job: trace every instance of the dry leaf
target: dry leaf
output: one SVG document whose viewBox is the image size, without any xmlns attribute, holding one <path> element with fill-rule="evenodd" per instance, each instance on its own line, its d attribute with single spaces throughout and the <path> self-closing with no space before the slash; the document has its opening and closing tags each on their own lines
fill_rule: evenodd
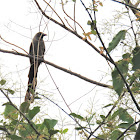
<svg viewBox="0 0 140 140">
<path fill-rule="evenodd" d="M 99 47 L 100 49 L 100 54 L 103 54 L 104 48 L 103 47 Z"/>
</svg>

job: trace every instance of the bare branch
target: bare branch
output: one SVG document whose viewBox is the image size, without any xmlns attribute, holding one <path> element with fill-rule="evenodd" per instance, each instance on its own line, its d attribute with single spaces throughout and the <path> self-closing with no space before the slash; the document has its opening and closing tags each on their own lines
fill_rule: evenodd
<svg viewBox="0 0 140 140">
<path fill-rule="evenodd" d="M 81 25 L 71 17 L 67 14 L 64 8 L 63 0 L 61 0 L 62 5 L 61 3 L 62 7 L 62 9 L 65 15 L 71 19 L 73 21 L 75 21 L 73 22 L 79 25 L 79 27 L 83 30 L 84 34 L 85 32 Z"/>
<path fill-rule="evenodd" d="M 70 74 L 75 76 L 86 81 L 90 83 L 95 84 L 99 86 L 108 88 L 112 89 L 112 86 L 110 85 L 108 85 L 95 81 L 81 75 L 71 71 L 65 68 L 59 66 L 53 63 L 40 58 L 34 58 L 37 59 L 51 66 L 63 71 Z M 26 57 L 31 58 L 33 58 L 33 56 L 24 54 L 22 53 L 11 51 L 0 49 L 0 52 L 12 54 Z"/>
<path fill-rule="evenodd" d="M 46 0 L 43 0 L 53 11 L 58 17 L 61 21 L 63 24 L 64 25 L 65 25 L 63 21 L 59 15 L 57 13 Z"/>
</svg>

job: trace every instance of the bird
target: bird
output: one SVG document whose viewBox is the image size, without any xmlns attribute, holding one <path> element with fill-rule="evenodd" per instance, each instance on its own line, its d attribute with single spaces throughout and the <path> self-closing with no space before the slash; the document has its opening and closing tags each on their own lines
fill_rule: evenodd
<svg viewBox="0 0 140 140">
<path fill-rule="evenodd" d="M 43 40 L 43 37 L 47 35 L 42 32 L 38 32 L 38 34 L 37 32 L 32 40 L 29 51 L 29 55 L 33 56 L 32 57 L 32 59 L 30 56 L 29 60 L 30 58 L 30 68 L 28 76 L 28 86 L 25 97 L 25 102 L 29 102 L 30 100 L 31 104 L 34 100 L 34 96 L 35 90 L 37 83 L 37 76 L 38 68 L 42 61 L 37 59 L 40 58 L 44 59 L 45 48 L 45 44 Z"/>
</svg>

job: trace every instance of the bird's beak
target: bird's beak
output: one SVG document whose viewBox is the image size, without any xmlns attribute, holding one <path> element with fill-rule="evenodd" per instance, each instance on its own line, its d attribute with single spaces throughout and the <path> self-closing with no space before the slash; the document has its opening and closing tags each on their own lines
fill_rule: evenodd
<svg viewBox="0 0 140 140">
<path fill-rule="evenodd" d="M 43 33 L 42 36 L 46 36 L 48 35 Z"/>
</svg>

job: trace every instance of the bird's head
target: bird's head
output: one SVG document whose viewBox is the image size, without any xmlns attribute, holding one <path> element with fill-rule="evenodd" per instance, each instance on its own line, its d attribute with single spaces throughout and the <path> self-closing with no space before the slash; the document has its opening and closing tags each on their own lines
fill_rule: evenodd
<svg viewBox="0 0 140 140">
<path fill-rule="evenodd" d="M 38 32 L 35 36 L 36 37 L 43 39 L 44 35 L 45 36 L 47 35 L 42 32 Z"/>
</svg>

